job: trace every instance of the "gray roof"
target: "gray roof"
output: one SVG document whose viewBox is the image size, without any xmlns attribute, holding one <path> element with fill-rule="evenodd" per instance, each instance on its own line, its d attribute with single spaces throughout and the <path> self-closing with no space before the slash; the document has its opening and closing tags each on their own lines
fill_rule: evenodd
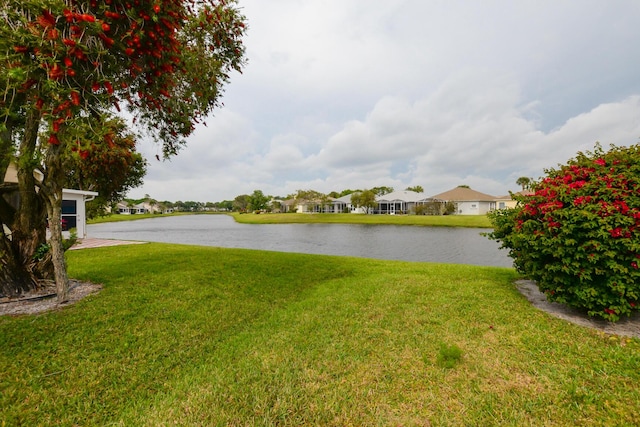
<svg viewBox="0 0 640 427">
<path fill-rule="evenodd" d="M 376 197 L 376 202 L 389 202 L 393 201 L 414 202 L 423 201 L 429 199 L 424 193 L 418 193 L 413 191 L 404 190 L 400 191 L 396 191 Z"/>
<path fill-rule="evenodd" d="M 333 200 L 334 202 L 351 203 L 351 198 L 353 193 L 340 197 Z"/>
</svg>

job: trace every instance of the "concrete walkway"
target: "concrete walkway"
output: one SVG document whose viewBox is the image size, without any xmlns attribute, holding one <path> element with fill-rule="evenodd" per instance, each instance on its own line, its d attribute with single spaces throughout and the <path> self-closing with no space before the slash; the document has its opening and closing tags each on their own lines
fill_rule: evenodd
<svg viewBox="0 0 640 427">
<path fill-rule="evenodd" d="M 102 247 L 113 246 L 148 243 L 147 242 L 135 241 L 130 241 L 107 239 L 85 238 L 83 239 L 79 239 L 77 243 L 68 250 L 86 249 Z"/>
</svg>

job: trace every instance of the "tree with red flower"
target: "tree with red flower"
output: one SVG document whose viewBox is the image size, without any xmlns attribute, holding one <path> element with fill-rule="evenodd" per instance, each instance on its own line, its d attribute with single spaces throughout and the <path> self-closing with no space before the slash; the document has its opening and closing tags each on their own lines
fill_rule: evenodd
<svg viewBox="0 0 640 427">
<path fill-rule="evenodd" d="M 245 23 L 233 0 L 109 0 L 104 2 L 72 0 L 5 0 L 0 16 L 0 179 L 4 179 L 9 162 L 18 165 L 18 184 L 0 182 L 0 190 L 4 195 L 20 193 L 20 203 L 10 202 L 13 196 L 0 197 L 0 221 L 11 233 L 0 235 L 0 257 L 4 266 L 0 272 L 0 291 L 13 295 L 33 287 L 36 280 L 31 263 L 35 251 L 44 239 L 44 219 L 48 216 L 51 233 L 51 249 L 59 300 L 64 302 L 68 286 L 59 226 L 61 195 L 67 161 L 71 155 L 82 161 L 94 161 L 96 146 L 110 148 L 102 129 L 95 129 L 95 135 L 87 135 L 88 124 L 97 117 L 107 118 L 125 106 L 142 128 L 160 144 L 165 157 L 174 156 L 185 143 L 185 139 L 220 103 L 220 95 L 232 71 L 240 71 L 244 63 L 243 36 L 245 32 Z M 36 168 L 45 176 L 42 182 L 33 178 Z"/>
</svg>

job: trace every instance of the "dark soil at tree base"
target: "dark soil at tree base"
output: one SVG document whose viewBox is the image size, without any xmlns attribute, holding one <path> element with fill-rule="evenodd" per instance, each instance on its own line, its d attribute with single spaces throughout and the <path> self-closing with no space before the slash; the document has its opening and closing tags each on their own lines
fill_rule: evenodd
<svg viewBox="0 0 640 427">
<path fill-rule="evenodd" d="M 43 283 L 40 288 L 23 295 L 19 298 L 0 298 L 0 315 L 19 315 L 28 314 L 33 315 L 55 310 L 60 309 L 73 304 L 92 294 L 96 293 L 102 289 L 102 285 L 71 280 L 69 290 L 68 301 L 61 304 L 57 302 L 56 293 L 56 287 L 54 282 Z"/>
</svg>

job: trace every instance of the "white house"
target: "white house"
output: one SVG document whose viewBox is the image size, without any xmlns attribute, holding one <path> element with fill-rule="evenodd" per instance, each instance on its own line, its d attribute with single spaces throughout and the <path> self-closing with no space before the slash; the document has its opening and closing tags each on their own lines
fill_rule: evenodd
<svg viewBox="0 0 640 427">
<path fill-rule="evenodd" d="M 151 203 L 147 201 L 145 201 L 135 206 L 140 206 L 144 209 L 144 213 L 153 213 L 151 214 L 161 213 L 161 209 L 160 205 L 156 202 Z"/>
<path fill-rule="evenodd" d="M 333 202 L 336 200 L 330 197 L 324 200 L 319 199 L 309 200 L 302 200 L 296 204 L 295 199 L 291 205 L 291 208 L 295 210 L 296 213 L 339 213 Z"/>
<path fill-rule="evenodd" d="M 366 213 L 364 208 L 355 206 L 351 203 L 351 199 L 353 194 L 350 194 L 334 199 L 333 202 L 336 212 L 340 213 L 347 212 L 357 214 L 362 214 Z"/>
<path fill-rule="evenodd" d="M 147 212 L 146 208 L 142 203 L 131 206 L 122 202 L 116 204 L 116 209 L 119 214 L 123 214 L 127 215 L 132 214 L 143 214 Z"/>
<path fill-rule="evenodd" d="M 415 208 L 417 205 L 426 203 L 431 201 L 431 198 L 428 198 L 422 193 L 406 190 L 396 191 L 376 197 L 376 201 L 378 206 L 374 213 L 385 214 L 407 214 L 415 212 Z"/>
</svg>

